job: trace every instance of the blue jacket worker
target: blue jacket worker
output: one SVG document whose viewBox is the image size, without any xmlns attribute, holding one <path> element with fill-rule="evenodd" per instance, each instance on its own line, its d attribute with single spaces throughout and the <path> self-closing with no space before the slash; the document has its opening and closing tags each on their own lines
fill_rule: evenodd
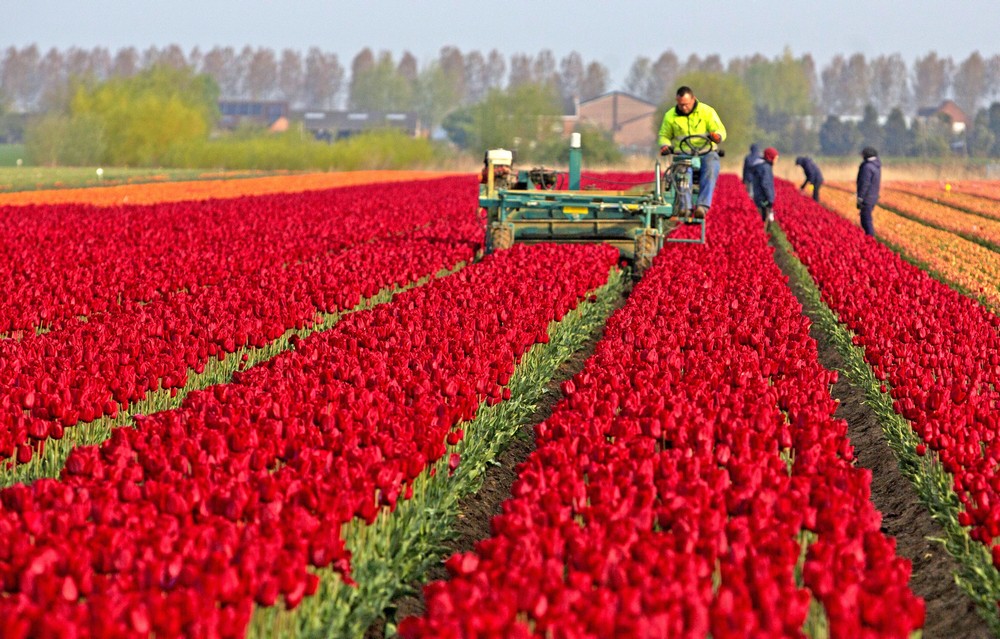
<svg viewBox="0 0 1000 639">
<path fill-rule="evenodd" d="M 858 169 L 857 182 L 857 206 L 859 210 L 861 225 L 867 235 L 874 236 L 874 230 L 872 216 L 873 211 L 878 202 L 880 192 L 881 164 L 877 151 L 872 147 L 865 147 L 861 153 L 863 159 Z"/>
<path fill-rule="evenodd" d="M 749 152 L 744 159 L 742 173 L 742 181 L 751 199 L 753 198 L 752 177 L 752 168 L 758 164 L 763 162 L 762 154 L 758 144 L 754 143 L 749 147 Z"/>
<path fill-rule="evenodd" d="M 800 191 L 804 189 L 808 184 L 813 184 L 813 197 L 814 201 L 819 202 L 819 198 L 820 188 L 823 182 L 823 177 L 819 168 L 813 160 L 807 156 L 800 156 L 795 159 L 795 164 L 803 169 L 805 177 L 804 181 L 800 187 Z"/>
<path fill-rule="evenodd" d="M 767 147 L 763 153 L 761 162 L 753 166 L 751 173 L 751 182 L 753 190 L 753 198 L 764 222 L 768 223 L 774 221 L 773 209 L 775 198 L 775 193 L 773 171 L 773 165 L 779 156 L 778 151 L 772 147 Z"/>
</svg>

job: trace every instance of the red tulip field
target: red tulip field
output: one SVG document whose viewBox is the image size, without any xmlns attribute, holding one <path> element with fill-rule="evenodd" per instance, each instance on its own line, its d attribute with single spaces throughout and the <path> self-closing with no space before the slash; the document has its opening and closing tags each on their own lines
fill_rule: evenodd
<svg viewBox="0 0 1000 639">
<path fill-rule="evenodd" d="M 475 177 L 420 175 L 333 187 L 294 177 L 270 179 L 261 190 L 182 199 L 177 184 L 161 202 L 149 191 L 129 205 L 116 194 L 0 202 L 0 520 L 0 617 L 3 637 L 813 637 L 987 637 L 1000 635 L 1000 323 L 995 307 L 943 272 L 927 270 L 903 243 L 868 238 L 841 213 L 778 183 L 776 222 L 766 229 L 741 184 L 730 174 L 719 179 L 705 245 L 667 244 L 640 281 L 632 282 L 616 248 L 598 244 L 523 244 L 485 256 Z M 977 216 L 989 183 L 954 189 L 957 208 L 929 196 L 932 184 L 895 185 L 886 207 L 915 221 L 927 215 L 934 232 L 984 238 L 977 250 L 991 251 L 993 220 Z M 642 176 L 585 174 L 594 183 Z"/>
</svg>

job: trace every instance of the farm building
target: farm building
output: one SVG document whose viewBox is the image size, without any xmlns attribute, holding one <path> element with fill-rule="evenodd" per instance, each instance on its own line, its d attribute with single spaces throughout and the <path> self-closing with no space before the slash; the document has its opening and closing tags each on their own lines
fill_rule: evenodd
<svg viewBox="0 0 1000 639">
<path fill-rule="evenodd" d="M 577 109 L 576 122 L 593 125 L 611 133 L 614 141 L 623 151 L 631 153 L 646 153 L 656 145 L 657 105 L 625 92 L 614 91 L 580 102 Z"/>
<path fill-rule="evenodd" d="M 269 128 L 275 124 L 280 118 L 286 118 L 289 114 L 289 104 L 284 101 L 257 101 L 235 100 L 222 100 L 218 103 L 221 117 L 219 123 L 220 128 L 233 129 L 242 124 L 248 123 Z"/>
<path fill-rule="evenodd" d="M 961 108 L 952 100 L 945 100 L 938 106 L 918 109 L 916 116 L 919 121 L 926 121 L 932 118 L 946 118 L 951 124 L 951 129 L 953 134 L 960 134 L 965 131 L 969 123 L 969 118 Z"/>
<path fill-rule="evenodd" d="M 423 132 L 416 113 L 412 112 L 348 111 L 298 111 L 292 113 L 290 119 L 295 123 L 292 127 L 298 127 L 312 134 L 317 139 L 329 141 L 346 138 L 365 131 L 389 128 L 398 129 L 413 137 L 422 136 Z"/>
</svg>

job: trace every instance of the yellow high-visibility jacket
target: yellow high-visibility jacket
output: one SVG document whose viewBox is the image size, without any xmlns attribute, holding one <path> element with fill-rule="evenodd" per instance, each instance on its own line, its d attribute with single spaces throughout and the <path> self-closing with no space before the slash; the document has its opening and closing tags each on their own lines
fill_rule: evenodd
<svg viewBox="0 0 1000 639">
<path fill-rule="evenodd" d="M 671 108 L 665 113 L 659 132 L 659 145 L 673 144 L 677 140 L 686 136 L 714 132 L 718 133 L 723 141 L 726 139 L 726 130 L 717 112 L 710 106 L 697 100 L 694 107 L 688 115 L 679 115 L 676 110 L 676 106 Z M 693 140 L 692 144 L 696 149 L 709 143 L 704 140 Z"/>
</svg>

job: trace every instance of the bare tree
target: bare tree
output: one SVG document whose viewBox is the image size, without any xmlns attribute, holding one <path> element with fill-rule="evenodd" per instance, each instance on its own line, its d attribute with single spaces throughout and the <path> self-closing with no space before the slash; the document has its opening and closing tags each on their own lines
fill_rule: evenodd
<svg viewBox="0 0 1000 639">
<path fill-rule="evenodd" d="M 1000 96 L 1000 55 L 995 55 L 987 60 L 988 94 L 988 99 L 991 103 L 997 101 Z"/>
<path fill-rule="evenodd" d="M 187 59 L 189 68 L 196 73 L 201 73 L 201 71 L 205 53 L 196 45 L 188 54 Z"/>
<path fill-rule="evenodd" d="M 485 84 L 488 89 L 498 89 L 503 87 L 504 80 L 507 74 L 507 64 L 503 55 L 495 49 L 488 54 L 484 74 Z"/>
<path fill-rule="evenodd" d="M 512 88 L 533 82 L 532 68 L 533 60 L 531 54 L 517 53 L 511 56 L 510 61 L 510 74 L 507 87 Z"/>
<path fill-rule="evenodd" d="M 69 78 L 92 78 L 94 75 L 91 63 L 91 58 L 90 51 L 77 47 L 70 47 L 62 56 L 62 75 Z"/>
<path fill-rule="evenodd" d="M 33 44 L 19 50 L 14 47 L 9 47 L 4 53 L 2 81 L 0 81 L 0 90 L 12 103 L 12 107 L 16 110 L 30 111 L 34 108 L 38 99 L 42 84 L 39 69 L 41 56 L 37 45 Z"/>
<path fill-rule="evenodd" d="M 466 94 L 466 98 L 469 103 L 476 103 L 483 99 L 490 87 L 490 70 L 487 65 L 487 61 L 479 51 L 472 51 L 465 55 L 464 71 Z"/>
<path fill-rule="evenodd" d="M 973 117 L 980 103 L 986 95 L 988 90 L 988 83 L 986 62 L 978 51 L 975 51 L 959 65 L 953 80 L 953 90 L 956 102 L 963 111 Z"/>
<path fill-rule="evenodd" d="M 868 101 L 870 94 L 871 75 L 866 57 L 859 52 L 851 55 L 847 62 L 843 87 L 847 101 L 846 105 L 850 113 L 861 114 Z"/>
<path fill-rule="evenodd" d="M 94 76 L 97 80 L 102 81 L 106 80 L 111 76 L 112 58 L 109 50 L 104 47 L 96 47 L 89 52 L 91 60 L 90 65 Z"/>
<path fill-rule="evenodd" d="M 846 111 L 847 100 L 844 84 L 846 75 L 847 61 L 843 56 L 838 54 L 825 66 L 821 72 L 822 87 L 821 94 L 821 108 L 825 114 L 841 115 Z"/>
<path fill-rule="evenodd" d="M 249 93 L 248 88 L 248 77 L 251 65 L 255 52 L 253 48 L 248 45 L 243 47 L 235 58 L 233 72 L 239 77 L 237 96 L 242 99 L 246 99 Z"/>
<path fill-rule="evenodd" d="M 306 56 L 305 65 L 304 95 L 307 108 L 318 109 L 331 109 L 336 107 L 341 91 L 345 70 L 340 64 L 336 54 L 325 54 L 316 47 L 311 47 Z"/>
<path fill-rule="evenodd" d="M 912 84 L 914 101 L 918 107 L 925 106 L 937 106 L 944 100 L 950 86 L 954 65 L 950 58 L 941 58 L 933 51 L 916 60 L 913 67 Z"/>
<path fill-rule="evenodd" d="M 697 53 L 691 53 L 683 65 L 682 73 L 688 73 L 701 71 L 702 61 L 700 57 Z"/>
<path fill-rule="evenodd" d="M 247 69 L 246 78 L 246 93 L 251 100 L 263 100 L 273 98 L 277 88 L 278 72 L 278 66 L 273 49 L 268 48 L 257 48 L 250 59 Z"/>
<path fill-rule="evenodd" d="M 879 56 L 872 60 L 870 65 L 871 81 L 870 101 L 875 107 L 879 114 L 886 115 L 894 108 L 908 106 L 907 66 L 899 53 L 887 56 L 883 55 Z"/>
<path fill-rule="evenodd" d="M 725 68 L 720 56 L 717 54 L 711 54 L 704 59 L 701 64 L 699 70 L 706 73 L 720 73 L 724 72 Z"/>
<path fill-rule="evenodd" d="M 351 78 L 349 82 L 349 89 L 348 102 L 352 103 L 357 92 L 358 88 L 358 82 L 364 74 L 372 70 L 375 66 L 376 62 L 374 54 L 370 48 L 366 47 L 352 58 L 351 69 Z"/>
<path fill-rule="evenodd" d="M 586 100 L 603 94 L 607 92 L 610 79 L 610 74 L 608 68 L 597 61 L 592 61 L 587 67 L 584 79 L 581 85 L 581 92 L 580 96 L 581 100 Z"/>
<path fill-rule="evenodd" d="M 136 74 L 139 69 L 139 52 L 133 47 L 127 47 L 118 50 L 114 57 L 111 67 L 110 74 L 116 77 L 130 77 Z"/>
<path fill-rule="evenodd" d="M 34 105 L 33 110 L 44 112 L 68 112 L 70 99 L 65 54 L 52 47 L 39 62 L 38 70 L 40 85 L 40 89 L 38 98 Z"/>
<path fill-rule="evenodd" d="M 219 48 L 215 47 L 205 54 L 202 65 L 202 71 L 212 77 L 219 86 L 221 98 L 235 99 L 241 96 L 241 74 L 236 62 L 236 53 L 232 47 Z"/>
<path fill-rule="evenodd" d="M 463 103 L 467 101 L 467 90 L 465 84 L 465 59 L 459 48 L 452 46 L 445 46 L 440 51 L 438 61 L 441 69 L 450 84 L 453 95 L 457 95 Z"/>
<path fill-rule="evenodd" d="M 160 51 L 157 63 L 171 67 L 178 70 L 190 68 L 190 64 L 184 51 L 177 44 L 172 44 Z"/>
<path fill-rule="evenodd" d="M 567 55 L 560 61 L 559 88 L 560 94 L 567 111 L 574 107 L 576 100 L 580 99 L 580 88 L 584 79 L 585 69 L 584 63 L 581 55 L 575 51 Z"/>
<path fill-rule="evenodd" d="M 667 50 L 661 54 L 652 67 L 652 83 L 649 89 L 649 97 L 651 102 L 658 103 L 664 100 L 673 93 L 676 81 L 680 74 L 680 63 L 678 58 L 672 50 Z"/>
<path fill-rule="evenodd" d="M 559 80 L 557 70 L 557 65 L 555 57 L 552 51 L 548 49 L 543 49 L 535 56 L 532 68 L 532 74 L 533 78 L 536 83 L 549 85 L 557 88 Z"/>
<path fill-rule="evenodd" d="M 405 50 L 397 66 L 397 73 L 408 82 L 411 86 L 415 85 L 419 73 L 418 62 L 414 55 L 408 51 Z"/>
<path fill-rule="evenodd" d="M 800 61 L 801 66 L 809 84 L 810 90 L 810 95 L 814 103 L 820 99 L 820 89 L 816 64 L 813 58 L 810 54 L 804 54 Z"/>
<path fill-rule="evenodd" d="M 650 100 L 649 92 L 651 87 L 655 86 L 652 61 L 648 57 L 642 56 L 638 56 L 633 62 L 626 77 L 624 84 L 625 91 L 644 99 Z"/>
<path fill-rule="evenodd" d="M 155 65 L 159 61 L 160 52 L 158 48 L 154 46 L 150 46 L 150 47 L 142 51 L 140 55 L 140 61 L 139 65 L 140 69 L 147 69 Z"/>
<path fill-rule="evenodd" d="M 302 55 L 296 50 L 287 48 L 282 51 L 280 61 L 278 65 L 278 77 L 277 82 L 281 97 L 291 105 L 299 105 L 303 99 L 304 75 Z"/>
</svg>

